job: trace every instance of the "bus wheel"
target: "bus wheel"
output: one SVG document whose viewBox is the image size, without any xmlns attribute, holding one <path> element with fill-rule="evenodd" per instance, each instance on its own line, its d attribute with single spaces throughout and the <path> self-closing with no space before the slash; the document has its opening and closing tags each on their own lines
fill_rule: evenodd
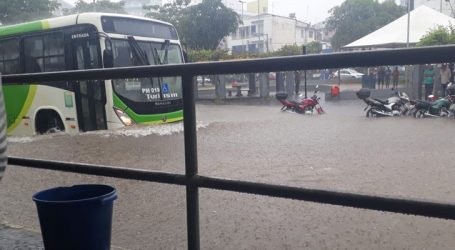
<svg viewBox="0 0 455 250">
<path fill-rule="evenodd" d="M 52 110 L 43 110 L 39 111 L 36 117 L 36 132 L 39 134 L 54 133 L 62 131 L 66 131 L 65 130 L 62 120 L 56 111 Z"/>
</svg>

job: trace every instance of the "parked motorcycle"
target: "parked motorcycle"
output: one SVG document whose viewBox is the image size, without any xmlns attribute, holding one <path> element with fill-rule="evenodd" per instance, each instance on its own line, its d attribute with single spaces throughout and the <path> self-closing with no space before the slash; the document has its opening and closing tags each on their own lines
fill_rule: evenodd
<svg viewBox="0 0 455 250">
<path fill-rule="evenodd" d="M 297 101 L 295 100 L 290 100 L 287 93 L 277 93 L 275 97 L 283 105 L 281 109 L 281 111 L 290 111 L 294 112 L 295 110 L 295 106 L 297 105 Z"/>
<path fill-rule="evenodd" d="M 447 87 L 446 91 L 450 98 L 451 98 L 452 102 L 449 108 L 449 112 L 448 117 L 451 118 L 455 118 L 455 85 L 451 83 L 449 83 Z"/>
<path fill-rule="evenodd" d="M 448 117 L 451 118 L 455 118 L 455 103 L 452 103 L 449 109 L 449 113 Z"/>
<path fill-rule="evenodd" d="M 391 108 L 394 109 L 399 110 L 401 114 L 399 115 L 409 115 L 409 114 L 414 107 L 414 106 L 409 97 L 405 92 L 396 90 L 394 96 L 390 97 L 387 99 L 388 103 L 395 103 L 395 105 Z"/>
<path fill-rule="evenodd" d="M 363 88 L 356 93 L 358 98 L 363 100 L 367 105 L 364 110 L 367 117 L 393 116 L 400 116 L 406 114 L 412 107 L 410 104 L 410 100 L 407 94 L 400 91 L 396 91 L 395 94 L 386 100 L 379 99 L 370 97 L 371 93 L 369 89 Z"/>
<path fill-rule="evenodd" d="M 431 117 L 449 117 L 450 113 L 450 110 L 449 112 L 451 106 L 454 102 L 453 97 L 449 96 L 446 96 L 448 97 L 436 99 L 435 101 L 429 101 L 421 100 L 416 102 L 415 108 L 416 110 L 414 114 L 414 117 L 418 118 Z M 429 98 L 430 100 L 434 97 L 430 94 Z"/>
<path fill-rule="evenodd" d="M 317 85 L 316 88 L 312 96 L 306 99 L 303 94 L 299 94 L 296 99 L 292 100 L 288 99 L 288 93 L 280 93 L 276 94 L 276 97 L 281 103 L 283 105 L 281 109 L 283 111 L 292 111 L 301 114 L 313 114 L 314 110 L 319 114 L 323 114 L 325 112 L 319 102 L 321 98 L 316 95 L 319 91 Z"/>
</svg>

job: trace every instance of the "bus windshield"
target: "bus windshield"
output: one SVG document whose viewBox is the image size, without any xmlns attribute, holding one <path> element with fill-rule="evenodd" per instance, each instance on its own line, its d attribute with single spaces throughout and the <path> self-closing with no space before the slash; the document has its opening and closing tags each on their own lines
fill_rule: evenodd
<svg viewBox="0 0 455 250">
<path fill-rule="evenodd" d="M 173 100 L 182 98 L 181 81 L 181 77 L 164 77 L 160 78 L 147 78 L 125 79 L 114 80 L 113 85 L 116 93 L 123 97 L 135 102 L 147 102 L 169 100 Z M 144 41 L 136 41 L 142 51 L 146 54 L 149 64 L 154 65 L 161 63 L 166 64 L 178 64 L 183 62 L 179 45 L 175 44 L 165 44 L 156 42 Z M 112 39 L 112 47 L 114 59 L 114 67 L 138 66 L 143 65 L 135 55 L 134 50 L 128 40 Z"/>
</svg>

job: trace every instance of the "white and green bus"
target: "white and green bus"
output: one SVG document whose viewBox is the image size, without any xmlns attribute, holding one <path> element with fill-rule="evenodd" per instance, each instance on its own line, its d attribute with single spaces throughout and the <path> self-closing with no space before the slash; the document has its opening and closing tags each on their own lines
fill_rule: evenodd
<svg viewBox="0 0 455 250">
<path fill-rule="evenodd" d="M 90 69 L 106 67 L 120 67 L 165 64 L 178 64 L 184 62 L 182 50 L 176 30 L 171 24 L 156 20 L 124 15 L 97 13 L 85 13 L 7 26 L 0 26 L 0 74 L 13 74 Z M 165 123 L 183 120 L 182 105 L 182 85 L 180 77 L 155 77 L 130 79 L 53 82 L 25 85 L 11 85 L 3 87 L 7 112 L 7 134 L 20 135 L 40 134 L 55 130 L 74 132 L 117 128 L 134 124 Z"/>
</svg>

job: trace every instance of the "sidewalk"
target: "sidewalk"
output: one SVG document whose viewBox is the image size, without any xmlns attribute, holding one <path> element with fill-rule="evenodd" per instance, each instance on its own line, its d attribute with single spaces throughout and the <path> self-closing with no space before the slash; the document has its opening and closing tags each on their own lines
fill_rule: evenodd
<svg viewBox="0 0 455 250">
<path fill-rule="evenodd" d="M 42 240 L 40 232 L 35 232 L 30 230 L 18 227 L 13 227 L 2 224 L 0 224 L 0 249 L 44 249 Z"/>
<path fill-rule="evenodd" d="M 44 247 L 41 234 L 40 232 L 36 232 L 22 227 L 19 227 L 2 224 L 0 222 L 0 250 L 44 250 Z M 126 250 L 126 248 L 119 247 L 110 245 L 112 250 Z"/>
</svg>

